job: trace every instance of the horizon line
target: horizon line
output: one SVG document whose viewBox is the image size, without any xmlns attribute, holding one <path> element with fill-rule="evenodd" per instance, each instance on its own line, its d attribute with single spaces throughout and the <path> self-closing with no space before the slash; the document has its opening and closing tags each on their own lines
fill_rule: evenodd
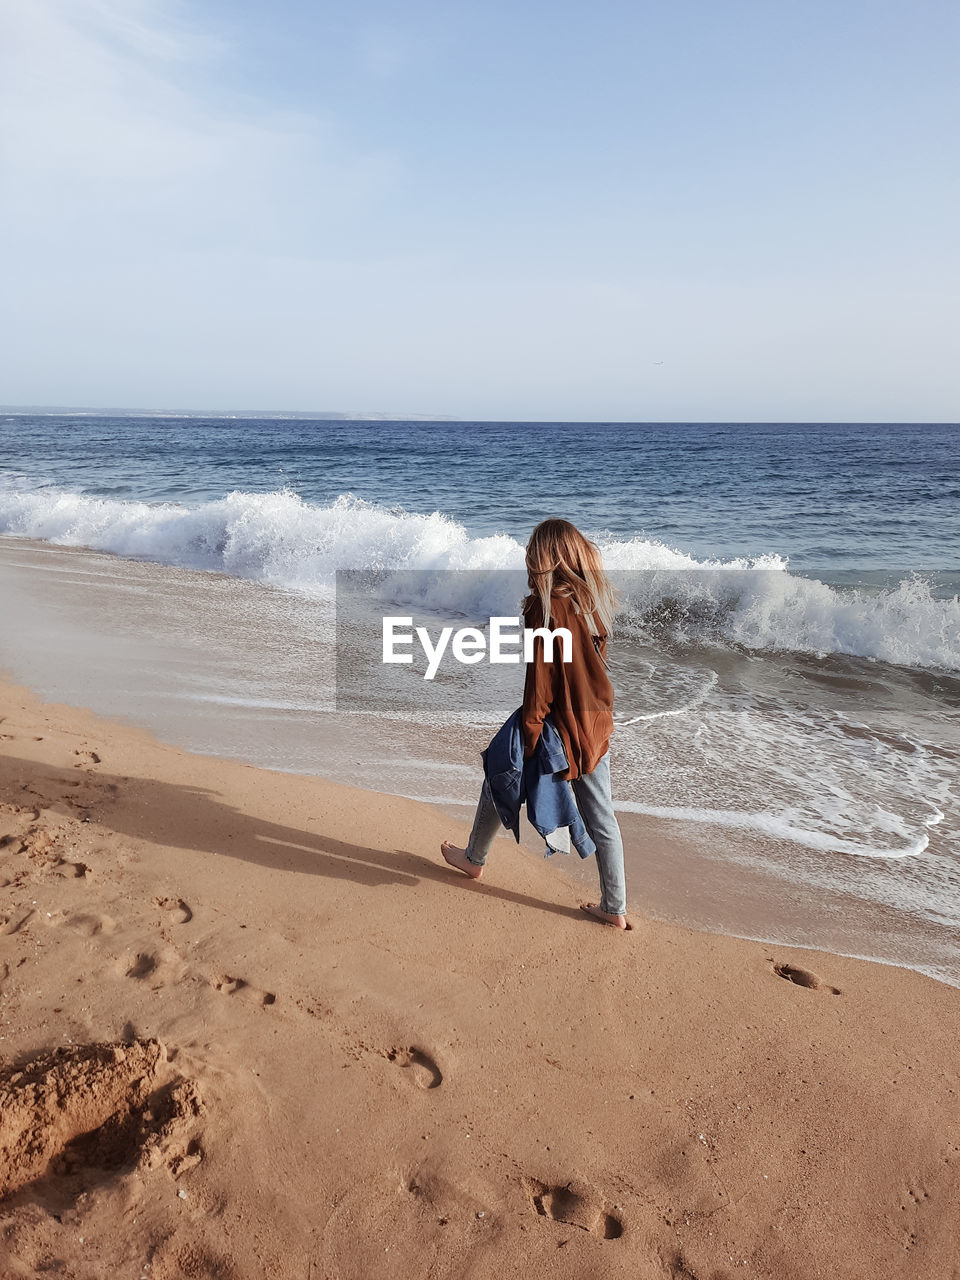
<svg viewBox="0 0 960 1280">
<path fill-rule="evenodd" d="M 554 418 L 469 418 L 418 413 L 396 414 L 377 411 L 340 411 L 255 409 L 150 409 L 139 407 L 118 407 L 29 405 L 0 405 L 0 414 L 8 416 L 73 416 L 197 418 L 302 420 L 353 422 L 401 422 L 539 425 L 545 424 L 636 425 L 698 425 L 845 426 L 849 425 L 960 426 L 960 420 L 948 419 L 909 420 L 896 418 L 785 419 L 757 418 L 710 419 Z"/>
</svg>

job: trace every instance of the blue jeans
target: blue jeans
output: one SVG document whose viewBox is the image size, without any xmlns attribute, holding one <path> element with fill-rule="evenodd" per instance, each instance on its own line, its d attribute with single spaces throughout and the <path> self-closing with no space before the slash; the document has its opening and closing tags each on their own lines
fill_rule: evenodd
<svg viewBox="0 0 960 1280">
<path fill-rule="evenodd" d="M 592 772 L 570 781 L 581 817 L 597 848 L 596 856 L 601 888 L 600 909 L 611 914 L 626 914 L 625 879 L 622 837 L 612 804 L 609 756 L 607 752 Z M 466 858 L 476 865 L 484 865 L 493 840 L 502 825 L 485 778 L 466 851 Z"/>
</svg>

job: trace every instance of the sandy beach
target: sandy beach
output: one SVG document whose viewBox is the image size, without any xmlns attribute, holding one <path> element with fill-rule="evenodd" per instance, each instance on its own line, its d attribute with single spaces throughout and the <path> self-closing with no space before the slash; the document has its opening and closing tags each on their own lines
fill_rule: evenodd
<svg viewBox="0 0 960 1280">
<path fill-rule="evenodd" d="M 960 108 L 957 4 L 769 4 L 496 4 L 202 3 L 198 0 L 14 0 L 0 7 L 7 267 L 0 414 L 0 1280 L 960 1280 L 960 377 L 951 121 Z"/>
<path fill-rule="evenodd" d="M 484 881 L 472 884 L 441 865 L 438 841 L 465 831 L 432 806 L 182 751 L 85 711 L 42 703 L 25 688 L 5 685 L 0 696 L 0 1178 L 0 1273 L 5 1277 L 324 1277 L 620 1277 L 685 1280 L 950 1277 L 960 1274 L 960 1091 L 956 1063 L 960 1008 L 957 990 L 905 969 L 710 935 L 645 919 L 638 890 L 627 935 L 593 924 L 579 912 L 576 885 L 507 840 L 497 845 Z"/>
</svg>

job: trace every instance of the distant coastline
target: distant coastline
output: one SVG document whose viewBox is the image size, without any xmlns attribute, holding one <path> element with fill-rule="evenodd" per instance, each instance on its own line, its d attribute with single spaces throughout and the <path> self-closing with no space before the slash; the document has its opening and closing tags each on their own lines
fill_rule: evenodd
<svg viewBox="0 0 960 1280">
<path fill-rule="evenodd" d="M 453 416 L 410 413 L 397 413 L 350 411 L 283 411 L 275 409 L 254 410 L 198 409 L 153 409 L 114 407 L 98 408 L 73 406 L 23 405 L 0 405 L 0 414 L 11 416 L 142 417 L 250 419 L 293 419 L 347 421 L 418 421 L 455 422 L 461 420 Z"/>
<path fill-rule="evenodd" d="M 258 410 L 197 409 L 193 408 L 172 409 L 31 405 L 0 405 L 0 416 L 17 417 L 167 418 L 172 419 L 273 420 L 457 423 L 531 425 L 567 425 L 680 426 L 703 427 L 726 426 L 763 427 L 841 427 L 864 426 L 931 427 L 960 427 L 960 419 L 919 419 L 915 420 L 875 419 L 854 420 L 840 419 L 819 420 L 737 419 L 686 419 L 668 420 L 638 417 L 629 419 L 485 418 L 465 418 L 450 414 L 437 414 L 361 411 L 314 411 L 266 409 Z"/>
</svg>

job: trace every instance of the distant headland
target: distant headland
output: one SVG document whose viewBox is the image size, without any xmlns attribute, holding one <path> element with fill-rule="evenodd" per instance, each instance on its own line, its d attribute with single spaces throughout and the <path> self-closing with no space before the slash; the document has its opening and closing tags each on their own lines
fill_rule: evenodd
<svg viewBox="0 0 960 1280">
<path fill-rule="evenodd" d="M 274 409 L 246 410 L 184 408 L 180 409 L 151 409 L 140 407 L 107 407 L 28 405 L 0 405 L 0 415 L 49 416 L 138 417 L 253 419 L 273 418 L 284 419 L 363 421 L 459 421 L 453 416 L 398 412 L 394 413 L 355 411 L 290 411 Z"/>
</svg>

